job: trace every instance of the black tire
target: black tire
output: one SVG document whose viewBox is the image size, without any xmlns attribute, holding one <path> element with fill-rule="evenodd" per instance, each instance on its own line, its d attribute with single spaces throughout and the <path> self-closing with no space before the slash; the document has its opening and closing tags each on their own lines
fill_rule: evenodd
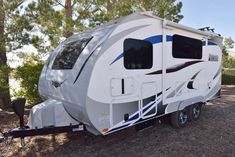
<svg viewBox="0 0 235 157">
<path fill-rule="evenodd" d="M 197 103 L 192 105 L 188 108 L 189 114 L 189 118 L 191 121 L 195 121 L 199 119 L 200 118 L 202 105 L 201 103 Z"/>
<path fill-rule="evenodd" d="M 171 114 L 171 123 L 174 128 L 181 128 L 186 126 L 188 122 L 189 117 L 188 115 L 188 111 L 185 109 L 178 111 Z"/>
</svg>

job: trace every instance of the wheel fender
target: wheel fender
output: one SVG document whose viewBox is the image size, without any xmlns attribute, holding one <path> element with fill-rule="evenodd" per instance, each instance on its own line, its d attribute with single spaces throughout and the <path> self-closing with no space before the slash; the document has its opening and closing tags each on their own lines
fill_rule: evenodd
<svg viewBox="0 0 235 157">
<path fill-rule="evenodd" d="M 205 99 L 203 97 L 199 96 L 200 97 L 196 97 L 189 99 L 185 100 L 180 103 L 179 102 L 178 110 L 182 110 L 187 107 L 193 104 L 200 102 L 205 102 Z"/>
</svg>

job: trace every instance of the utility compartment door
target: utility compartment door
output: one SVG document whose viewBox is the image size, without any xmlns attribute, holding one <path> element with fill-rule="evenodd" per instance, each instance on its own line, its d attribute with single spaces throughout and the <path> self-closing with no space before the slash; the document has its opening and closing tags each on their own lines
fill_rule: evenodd
<svg viewBox="0 0 235 157">
<path fill-rule="evenodd" d="M 156 82 L 146 82 L 142 84 L 141 89 L 141 98 L 142 96 L 141 103 L 141 112 L 143 119 L 151 117 L 155 115 L 156 115 L 157 111 L 156 98 L 156 94 L 153 95 L 153 93 L 156 93 L 157 86 Z"/>
<path fill-rule="evenodd" d="M 110 106 L 111 104 L 110 111 L 110 117 L 111 115 L 110 124 L 111 127 L 118 124 L 119 123 L 123 122 L 124 120 L 125 115 L 131 116 L 129 118 L 135 113 L 138 112 L 140 101 L 139 103 L 139 98 L 135 96 L 133 96 L 134 88 L 134 79 L 131 77 L 126 77 L 124 78 L 112 78 L 111 81 L 110 86 L 112 100 Z"/>
<path fill-rule="evenodd" d="M 114 97 L 122 96 L 127 95 L 129 95 L 133 93 L 134 89 L 134 83 L 133 78 L 129 77 L 130 78 L 115 78 L 111 79 L 111 95 Z"/>
</svg>

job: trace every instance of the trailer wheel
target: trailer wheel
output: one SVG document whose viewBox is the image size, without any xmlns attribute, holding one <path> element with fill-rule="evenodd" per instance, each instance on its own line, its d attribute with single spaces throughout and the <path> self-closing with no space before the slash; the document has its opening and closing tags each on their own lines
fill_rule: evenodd
<svg viewBox="0 0 235 157">
<path fill-rule="evenodd" d="M 194 104 L 189 107 L 189 116 L 190 120 L 195 121 L 199 119 L 201 114 L 201 112 L 202 104 L 198 103 Z"/>
<path fill-rule="evenodd" d="M 185 127 L 187 125 L 189 117 L 188 115 L 188 111 L 185 109 L 178 111 L 171 114 L 171 122 L 173 127 L 178 128 Z"/>
</svg>

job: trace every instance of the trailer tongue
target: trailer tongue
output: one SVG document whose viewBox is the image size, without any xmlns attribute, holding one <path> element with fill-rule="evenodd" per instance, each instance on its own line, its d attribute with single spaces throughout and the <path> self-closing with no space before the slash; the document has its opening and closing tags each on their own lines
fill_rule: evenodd
<svg viewBox="0 0 235 157">
<path fill-rule="evenodd" d="M 41 135 L 55 134 L 69 132 L 76 132 L 85 130 L 85 125 L 74 120 L 69 117 L 63 109 L 63 107 L 60 103 L 53 100 L 48 100 L 36 106 L 38 112 L 34 112 L 34 108 L 31 109 L 30 117 L 31 116 L 35 117 L 34 118 L 30 118 L 30 121 L 29 121 L 27 126 L 24 125 L 24 112 L 25 104 L 26 100 L 23 98 L 18 98 L 12 102 L 12 106 L 15 113 L 19 118 L 19 128 L 16 128 L 3 133 L 0 136 L 0 143 L 7 141 L 9 137 L 14 138 L 21 138 L 21 145 L 24 146 L 25 144 L 24 139 L 25 137 Z M 60 117 L 61 115 L 63 119 L 63 123 L 60 123 Z M 46 124 L 43 120 L 43 115 L 45 120 L 46 117 L 47 119 L 47 123 Z M 49 113 L 44 111 L 52 111 Z M 49 119 L 53 119 L 52 121 L 48 120 Z M 56 107 L 56 110 L 53 108 Z"/>
</svg>

